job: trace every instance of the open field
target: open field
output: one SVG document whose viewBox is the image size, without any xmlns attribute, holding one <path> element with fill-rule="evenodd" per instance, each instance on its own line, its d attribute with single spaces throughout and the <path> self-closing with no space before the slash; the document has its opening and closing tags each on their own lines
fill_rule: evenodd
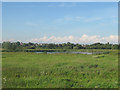
<svg viewBox="0 0 120 90">
<path fill-rule="evenodd" d="M 3 88 L 117 88 L 118 86 L 118 54 L 117 50 L 107 50 L 111 53 L 107 54 L 95 55 L 72 54 L 39 54 L 32 52 L 3 52 L 2 61 L 2 71 L 3 69 L 2 75 L 3 73 L 2 78 Z M 105 51 L 103 50 L 102 50 L 100 51 Z"/>
</svg>

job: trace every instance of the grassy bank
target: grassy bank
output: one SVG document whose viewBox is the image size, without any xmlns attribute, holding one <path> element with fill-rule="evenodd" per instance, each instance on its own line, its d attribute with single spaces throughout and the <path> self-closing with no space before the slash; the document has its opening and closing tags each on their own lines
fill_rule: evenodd
<svg viewBox="0 0 120 90">
<path fill-rule="evenodd" d="M 82 88 L 108 88 L 117 88 L 118 82 L 118 55 L 116 50 L 109 50 L 110 54 L 94 55 L 72 54 L 40 54 L 29 52 L 3 52 L 2 60 L 3 69 L 2 67 L 3 73 L 2 79 L 3 87 L 6 88 L 28 88 L 26 87 L 35 88 Z"/>
<path fill-rule="evenodd" d="M 62 52 L 71 51 L 75 51 L 88 52 L 113 52 L 118 50 L 114 49 L 24 49 L 22 50 L 21 48 L 21 50 L 11 51 L 13 52 Z M 4 49 L 0 49 L 1 50 L 3 51 L 1 52 L 12 52 L 10 51 L 12 50 Z"/>
</svg>

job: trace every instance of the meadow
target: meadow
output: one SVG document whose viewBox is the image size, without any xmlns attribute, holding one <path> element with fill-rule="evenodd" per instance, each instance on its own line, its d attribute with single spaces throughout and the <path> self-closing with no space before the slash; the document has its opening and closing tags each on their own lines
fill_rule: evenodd
<svg viewBox="0 0 120 90">
<path fill-rule="evenodd" d="M 71 54 L 63 53 L 65 54 L 60 53 L 56 54 L 36 53 L 32 52 L 3 52 L 2 55 L 2 84 L 3 88 L 118 88 L 118 54 L 117 50 L 98 50 L 99 51 L 107 51 L 110 53 L 106 54 L 95 55 L 75 54 Z M 96 51 L 98 51 L 97 50 L 93 50 Z"/>
</svg>

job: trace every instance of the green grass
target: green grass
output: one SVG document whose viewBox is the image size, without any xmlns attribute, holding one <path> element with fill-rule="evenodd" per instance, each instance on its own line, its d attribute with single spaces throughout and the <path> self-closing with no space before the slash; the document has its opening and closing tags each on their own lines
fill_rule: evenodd
<svg viewBox="0 0 120 90">
<path fill-rule="evenodd" d="M 2 71 L 3 69 L 2 76 L 2 82 L 3 88 L 118 88 L 118 57 L 117 50 L 109 50 L 110 52 L 109 54 L 95 55 L 72 54 L 41 54 L 25 52 L 3 52 L 2 61 Z"/>
</svg>

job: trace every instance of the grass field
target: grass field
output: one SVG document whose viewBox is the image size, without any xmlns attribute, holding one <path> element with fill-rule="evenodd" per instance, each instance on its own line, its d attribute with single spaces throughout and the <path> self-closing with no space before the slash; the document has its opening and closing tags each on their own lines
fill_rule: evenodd
<svg viewBox="0 0 120 90">
<path fill-rule="evenodd" d="M 73 54 L 39 54 L 31 52 L 3 52 L 2 59 L 2 71 L 3 69 L 2 76 L 2 83 L 3 88 L 117 88 L 118 86 L 118 57 L 117 50 L 109 50 L 110 54 L 93 55 Z"/>
</svg>

